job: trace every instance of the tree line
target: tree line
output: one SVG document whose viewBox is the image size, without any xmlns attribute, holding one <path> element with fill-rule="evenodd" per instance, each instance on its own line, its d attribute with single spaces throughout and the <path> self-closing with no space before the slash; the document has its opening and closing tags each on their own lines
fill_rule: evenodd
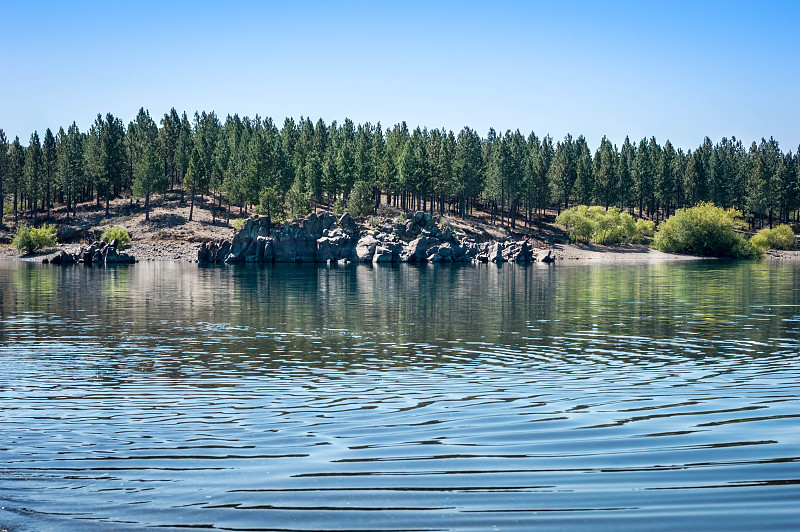
<svg viewBox="0 0 800 532">
<path fill-rule="evenodd" d="M 783 153 L 774 139 L 752 142 L 749 147 L 733 136 L 714 143 L 707 137 L 694 151 L 675 148 L 669 140 L 660 145 L 654 136 L 632 143 L 628 137 L 619 147 L 604 137 L 594 154 L 583 136 L 568 136 L 554 142 L 551 137 L 490 129 L 484 138 L 467 126 L 457 133 L 444 129 L 410 128 L 403 122 L 385 130 L 379 125 L 316 121 L 287 118 L 280 128 L 270 118 L 227 116 L 223 122 L 212 112 L 196 112 L 191 120 L 173 109 L 156 122 L 144 108 L 128 126 L 112 114 L 98 115 L 88 131 L 80 131 L 75 123 L 54 133 L 48 128 L 42 138 L 34 131 L 25 147 L 18 137 L 11 142 L 0 128 L 0 195 L 16 219 L 22 211 L 36 220 L 58 204 L 65 206 L 68 220 L 80 202 L 95 201 L 108 212 L 110 199 L 126 195 L 143 199 L 147 218 L 152 197 L 172 189 L 189 195 L 191 221 L 196 201 L 208 200 L 212 213 L 254 209 L 274 217 L 304 215 L 321 205 L 358 214 L 373 214 L 383 202 L 405 210 L 417 209 L 464 216 L 476 208 L 489 212 L 494 219 L 513 229 L 520 223 L 534 228 L 547 210 L 560 211 L 576 204 L 610 206 L 659 221 L 680 208 L 708 201 L 723 207 L 734 207 L 747 214 L 752 227 L 799 219 L 800 179 L 796 153 Z"/>
</svg>

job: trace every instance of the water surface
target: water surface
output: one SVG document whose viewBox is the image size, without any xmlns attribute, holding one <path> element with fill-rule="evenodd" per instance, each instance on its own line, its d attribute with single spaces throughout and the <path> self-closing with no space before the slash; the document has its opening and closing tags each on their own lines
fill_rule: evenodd
<svg viewBox="0 0 800 532">
<path fill-rule="evenodd" d="M 116 268 L 55 267 L 0 262 L 0 525 L 15 530 L 521 530 L 795 530 L 800 528 L 800 269 L 794 265 L 713 262 L 698 264 L 547 266 L 492 265 L 211 267 L 156 262 Z"/>
</svg>

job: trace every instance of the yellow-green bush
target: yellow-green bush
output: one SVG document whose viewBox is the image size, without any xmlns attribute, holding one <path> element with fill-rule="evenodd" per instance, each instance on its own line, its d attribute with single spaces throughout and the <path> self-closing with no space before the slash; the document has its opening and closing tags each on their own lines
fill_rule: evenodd
<svg viewBox="0 0 800 532">
<path fill-rule="evenodd" d="M 53 226 L 46 224 L 38 228 L 34 227 L 27 223 L 23 223 L 17 229 L 14 237 L 12 241 L 12 245 L 19 250 L 29 254 L 41 249 L 47 249 L 56 245 L 56 231 Z"/>
<path fill-rule="evenodd" d="M 631 215 L 612 207 L 607 210 L 600 206 L 590 206 L 581 205 L 563 211 L 556 219 L 556 223 L 562 226 L 569 232 L 571 240 L 578 242 L 592 242 L 600 244 L 615 244 L 626 242 L 640 241 L 652 235 L 653 223 L 643 220 L 635 221 Z"/>
<path fill-rule="evenodd" d="M 745 226 L 740 212 L 734 209 L 723 209 L 711 203 L 701 203 L 694 207 L 677 210 L 675 214 L 659 226 L 653 240 L 653 247 L 665 252 L 682 253 L 705 256 L 723 256 L 745 258 L 755 258 L 763 255 L 763 251 L 752 243 L 746 236 L 735 232 Z"/>
<path fill-rule="evenodd" d="M 750 241 L 755 245 L 763 249 L 778 249 L 791 250 L 796 248 L 796 238 L 794 233 L 790 226 L 783 224 L 772 229 L 766 228 L 762 229 L 752 237 Z"/>
<path fill-rule="evenodd" d="M 105 229 L 101 236 L 101 240 L 108 242 L 110 242 L 117 239 L 119 249 L 122 249 L 130 243 L 131 237 L 123 227 L 112 226 Z"/>
</svg>

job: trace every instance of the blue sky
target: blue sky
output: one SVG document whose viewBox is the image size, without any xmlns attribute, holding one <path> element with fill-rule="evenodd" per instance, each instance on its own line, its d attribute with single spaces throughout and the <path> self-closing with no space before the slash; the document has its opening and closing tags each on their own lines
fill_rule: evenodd
<svg viewBox="0 0 800 532">
<path fill-rule="evenodd" d="M 548 134 L 559 140 L 567 133 L 583 134 L 594 148 L 605 134 L 615 143 L 649 136 L 693 150 L 707 134 L 714 141 L 734 135 L 747 142 L 774 135 L 784 151 L 796 151 L 800 140 L 800 2 L 354 2 L 219 2 L 215 1 L 5 3 L 0 20 L 0 128 L 26 143 L 32 132 L 76 123 L 85 130 L 98 112 L 110 112 L 128 122 L 142 106 L 158 118 L 174 106 L 178 111 L 213 110 L 222 118 L 229 114 L 270 116 L 280 124 L 286 116 L 382 123 L 385 127 L 406 119 L 409 125 L 458 130 L 467 124 L 484 136 L 490 127 Z"/>
</svg>

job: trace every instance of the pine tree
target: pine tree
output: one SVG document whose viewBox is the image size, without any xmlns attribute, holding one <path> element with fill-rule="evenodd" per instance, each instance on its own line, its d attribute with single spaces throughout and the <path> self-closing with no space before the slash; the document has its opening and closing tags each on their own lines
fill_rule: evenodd
<svg viewBox="0 0 800 532">
<path fill-rule="evenodd" d="M 549 169 L 548 176 L 551 190 L 553 198 L 558 202 L 558 210 L 560 214 L 562 204 L 564 209 L 569 209 L 569 202 L 577 176 L 577 169 L 576 160 L 577 158 L 575 141 L 573 141 L 572 136 L 568 134 L 563 141 L 557 143 L 552 162 Z"/>
<path fill-rule="evenodd" d="M 187 171 L 184 177 L 183 188 L 189 190 L 191 195 L 190 213 L 188 220 L 192 222 L 195 199 L 195 195 L 202 190 L 205 183 L 205 178 L 207 172 L 203 165 L 203 158 L 197 145 L 192 150 Z"/>
<path fill-rule="evenodd" d="M 619 165 L 617 153 L 615 148 L 608 139 L 604 136 L 596 152 L 593 163 L 594 187 L 594 194 L 595 202 L 602 205 L 607 209 L 618 202 L 618 188 L 617 190 Z"/>
<path fill-rule="evenodd" d="M 55 138 L 50 128 L 47 128 L 45 135 L 42 150 L 43 159 L 44 195 L 43 199 L 44 201 L 43 210 L 46 209 L 48 217 L 50 216 L 51 202 L 51 196 L 54 190 L 57 171 L 57 155 Z"/>
<path fill-rule="evenodd" d="M 30 143 L 27 150 L 25 150 L 25 182 L 24 189 L 29 204 L 32 208 L 33 212 L 34 226 L 38 221 L 38 204 L 41 191 L 41 186 L 43 170 L 43 158 L 40 140 L 36 131 L 31 136 Z"/>
<path fill-rule="evenodd" d="M 63 192 L 66 196 L 67 220 L 69 220 L 70 207 L 75 214 L 76 210 L 77 197 L 85 179 L 85 165 L 83 137 L 74 121 L 65 134 L 63 127 L 59 131 L 59 151 L 58 166 Z"/>
<path fill-rule="evenodd" d="M 676 153 L 670 141 L 667 140 L 661 153 L 656 181 L 655 193 L 657 203 L 665 210 L 664 219 L 670 217 L 670 208 L 674 199 L 675 189 L 675 175 Z"/>
<path fill-rule="evenodd" d="M 650 157 L 651 152 L 649 144 L 645 137 L 640 142 L 634 156 L 632 174 L 635 193 L 635 199 L 639 212 L 639 217 L 643 217 L 643 206 L 647 203 L 652 195 L 653 184 L 653 164 Z"/>
<path fill-rule="evenodd" d="M 191 126 L 184 111 L 180 119 L 178 135 L 176 145 L 174 162 L 176 174 L 176 182 L 181 183 L 181 204 L 184 200 L 184 189 L 183 184 L 187 173 L 193 148 L 193 143 Z"/>
<path fill-rule="evenodd" d="M 4 202 L 5 198 L 4 194 L 3 183 L 7 179 L 8 173 L 9 146 L 7 138 L 4 131 L 0 127 L 0 229 L 4 228 L 3 217 L 5 213 L 5 207 Z"/>
<path fill-rule="evenodd" d="M 164 176 L 168 178 L 170 185 L 174 186 L 175 181 L 177 178 L 177 171 L 175 161 L 178 140 L 180 133 L 180 117 L 173 106 L 169 113 L 165 113 L 161 120 L 161 128 L 159 131 L 159 148 L 163 169 Z"/>
<path fill-rule="evenodd" d="M 132 192 L 136 195 L 145 199 L 145 220 L 149 220 L 150 204 L 150 197 L 154 194 L 163 194 L 169 185 L 169 175 L 164 170 L 162 163 L 163 159 L 159 144 L 159 135 L 157 126 L 150 116 L 144 109 L 140 109 L 132 130 L 134 151 Z"/>
<path fill-rule="evenodd" d="M 24 180 L 25 158 L 25 153 L 17 135 L 9 149 L 9 155 L 7 164 L 9 183 L 13 196 L 13 208 L 15 223 L 18 219 L 18 205 L 19 197 L 21 193 Z"/>
<path fill-rule="evenodd" d="M 635 148 L 627 135 L 621 147 L 618 160 L 617 171 L 617 185 L 619 204 L 621 209 L 633 212 L 633 207 L 635 203 L 635 193 L 634 182 L 632 172 L 632 167 L 635 156 Z"/>
<path fill-rule="evenodd" d="M 578 203 L 586 205 L 590 204 L 594 194 L 594 180 L 591 154 L 584 137 L 581 134 L 576 141 L 576 149 L 577 153 L 576 166 L 576 170 L 575 195 Z"/>
<path fill-rule="evenodd" d="M 484 171 L 480 136 L 474 131 L 468 127 L 464 127 L 459 134 L 456 143 L 454 158 L 454 175 L 458 184 L 459 214 L 462 219 L 466 217 L 468 202 L 479 194 L 483 188 L 483 179 Z"/>
</svg>

